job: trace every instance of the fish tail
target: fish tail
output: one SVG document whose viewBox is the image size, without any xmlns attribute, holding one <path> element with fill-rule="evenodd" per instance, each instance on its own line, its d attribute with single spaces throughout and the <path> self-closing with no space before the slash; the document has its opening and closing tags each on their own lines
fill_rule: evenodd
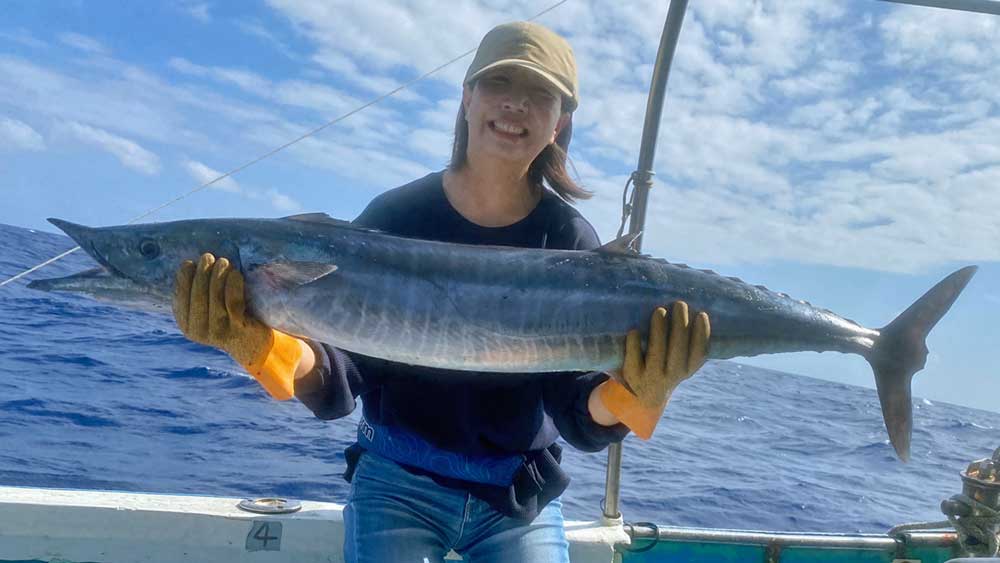
<svg viewBox="0 0 1000 563">
<path fill-rule="evenodd" d="M 873 369 L 885 424 L 892 444 L 898 456 L 908 462 L 912 427 L 912 406 L 911 383 L 913 375 L 925 366 L 928 351 L 925 340 L 929 332 L 950 308 L 977 270 L 977 266 L 968 266 L 952 273 L 932 288 L 880 331 L 880 335 L 870 352 L 866 356 Z"/>
</svg>

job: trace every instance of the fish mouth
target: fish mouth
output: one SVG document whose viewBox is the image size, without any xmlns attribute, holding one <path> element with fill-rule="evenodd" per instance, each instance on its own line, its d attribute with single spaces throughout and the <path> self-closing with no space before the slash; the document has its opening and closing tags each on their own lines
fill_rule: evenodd
<svg viewBox="0 0 1000 563">
<path fill-rule="evenodd" d="M 46 291 L 73 291 L 78 284 L 77 282 L 84 282 L 90 280 L 104 280 L 110 278 L 111 274 L 102 267 L 87 270 L 67 276 L 62 277 L 41 279 L 30 281 L 26 287 L 32 289 Z"/>
<path fill-rule="evenodd" d="M 89 244 L 90 248 L 85 250 L 105 269 L 108 274 L 128 279 L 132 279 L 110 263 L 110 262 L 104 255 L 99 252 L 93 242 L 92 240 Z"/>
<path fill-rule="evenodd" d="M 83 295 L 101 301 L 153 313 L 162 313 L 170 308 L 172 296 L 159 291 L 154 287 L 142 286 L 125 277 L 114 275 L 101 266 L 63 277 L 34 280 L 27 285 L 29 289 L 51 292 L 59 292 Z"/>
</svg>

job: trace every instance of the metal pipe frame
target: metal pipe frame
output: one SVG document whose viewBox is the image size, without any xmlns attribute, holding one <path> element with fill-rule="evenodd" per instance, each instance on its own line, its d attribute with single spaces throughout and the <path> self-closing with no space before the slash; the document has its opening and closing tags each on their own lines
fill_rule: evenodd
<svg viewBox="0 0 1000 563">
<path fill-rule="evenodd" d="M 850 535 L 840 534 L 766 532 L 674 527 L 664 527 L 654 528 L 636 524 L 630 534 L 633 539 L 644 540 L 665 540 L 694 542 L 727 543 L 767 546 L 771 545 L 869 549 L 894 549 L 900 540 L 885 535 L 865 534 Z M 903 534 L 906 546 L 935 547 L 951 547 L 957 542 L 957 532 L 916 532 Z"/>
<path fill-rule="evenodd" d="M 994 0 L 882 0 L 887 2 L 945 9 L 968 12 L 980 13 L 996 15 L 1000 15 L 1000 1 Z"/>
<path fill-rule="evenodd" d="M 649 190 L 652 188 L 653 165 L 658 134 L 666 92 L 666 88 L 679 36 L 689 0 L 671 0 L 654 67 L 645 116 L 637 167 L 633 175 L 634 191 L 634 201 L 630 218 L 629 233 L 640 237 L 632 244 L 637 251 L 641 248 Z"/>
<path fill-rule="evenodd" d="M 648 193 L 652 185 L 652 168 L 655 155 L 655 148 L 670 69 L 689 0 L 671 0 L 655 63 L 645 117 L 637 169 L 633 174 L 634 200 L 630 218 L 629 233 L 638 236 L 633 246 L 638 252 L 642 242 L 641 233 L 644 228 Z M 622 443 L 615 443 L 608 447 L 608 463 L 606 482 L 605 502 L 603 512 L 605 518 L 616 519 L 622 517 L 619 510 Z"/>
</svg>

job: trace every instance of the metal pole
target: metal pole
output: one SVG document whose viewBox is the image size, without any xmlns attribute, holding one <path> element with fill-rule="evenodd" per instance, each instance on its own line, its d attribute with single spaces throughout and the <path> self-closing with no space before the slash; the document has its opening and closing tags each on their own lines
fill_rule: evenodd
<svg viewBox="0 0 1000 563">
<path fill-rule="evenodd" d="M 637 169 L 633 174 L 634 190 L 634 200 L 630 219 L 629 234 L 640 234 L 640 238 L 634 242 L 634 248 L 640 249 L 642 242 L 641 234 L 644 228 L 648 194 L 652 185 L 653 165 L 667 82 L 679 35 L 688 4 L 688 0 L 672 0 L 669 9 L 663 32 L 655 65 L 646 110 Z"/>
<path fill-rule="evenodd" d="M 992 0 L 882 0 L 890 2 L 947 9 L 969 12 L 974 12 L 987 14 L 1000 15 L 1000 1 Z"/>
<path fill-rule="evenodd" d="M 652 185 L 652 169 L 659 126 L 669 73 L 686 10 L 689 0 L 671 0 L 661 39 L 653 73 L 644 123 L 637 170 L 633 173 L 634 197 L 629 229 L 629 234 L 640 234 L 644 228 L 648 193 Z M 622 443 L 615 443 L 609 447 L 606 480 L 605 504 L 603 508 L 604 517 L 610 519 L 618 519 L 622 517 L 619 510 Z M 641 236 L 633 243 L 636 250 L 641 249 Z"/>
</svg>

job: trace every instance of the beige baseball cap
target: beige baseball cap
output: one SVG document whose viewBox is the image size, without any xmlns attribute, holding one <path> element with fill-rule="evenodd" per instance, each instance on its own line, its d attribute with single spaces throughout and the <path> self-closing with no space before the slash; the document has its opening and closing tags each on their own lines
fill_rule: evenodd
<svg viewBox="0 0 1000 563">
<path fill-rule="evenodd" d="M 549 82 L 563 94 L 567 104 L 562 110 L 572 112 L 578 105 L 578 83 L 574 54 L 568 42 L 551 30 L 539 24 L 528 22 L 512 22 L 495 27 L 485 35 L 467 72 L 464 82 L 466 85 L 491 69 L 506 66 L 515 66 L 532 71 Z"/>
</svg>

